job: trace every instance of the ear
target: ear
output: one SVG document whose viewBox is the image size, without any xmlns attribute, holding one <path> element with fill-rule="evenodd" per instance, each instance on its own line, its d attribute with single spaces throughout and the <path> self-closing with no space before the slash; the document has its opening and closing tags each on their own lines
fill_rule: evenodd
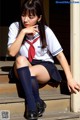
<svg viewBox="0 0 80 120">
<path fill-rule="evenodd" d="M 42 18 L 42 16 L 41 14 L 38 20 L 39 23 Z"/>
</svg>

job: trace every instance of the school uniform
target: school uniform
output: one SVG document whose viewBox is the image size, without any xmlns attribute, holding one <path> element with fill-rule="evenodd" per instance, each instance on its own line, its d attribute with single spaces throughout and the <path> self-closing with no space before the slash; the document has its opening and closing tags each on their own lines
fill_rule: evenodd
<svg viewBox="0 0 80 120">
<path fill-rule="evenodd" d="M 27 41 L 31 42 L 32 43 L 36 38 L 37 40 L 37 41 L 33 43 L 33 45 L 35 49 L 35 55 L 31 63 L 33 65 L 40 64 L 44 66 L 48 71 L 50 75 L 51 79 L 53 79 L 59 82 L 61 81 L 61 77 L 59 73 L 54 64 L 53 56 L 55 56 L 61 52 L 62 50 L 63 52 L 63 50 L 58 40 L 52 30 L 47 26 L 45 26 L 45 28 L 46 40 L 47 44 L 46 48 L 43 48 L 42 50 L 42 45 L 40 41 L 40 38 L 39 33 L 37 33 L 33 36 L 29 35 L 26 35 L 25 39 L 17 55 L 15 56 L 17 56 L 21 55 L 26 57 L 27 59 L 28 57 L 28 53 L 30 45 Z M 8 39 L 8 46 L 9 48 L 14 41 L 15 41 L 18 34 L 19 28 L 19 22 L 14 22 L 16 23 L 12 23 L 9 28 Z"/>
</svg>

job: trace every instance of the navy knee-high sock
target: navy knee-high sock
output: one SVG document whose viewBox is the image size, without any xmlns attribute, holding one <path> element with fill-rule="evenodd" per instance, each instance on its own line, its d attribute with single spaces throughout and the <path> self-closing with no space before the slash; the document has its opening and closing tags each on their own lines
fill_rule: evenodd
<svg viewBox="0 0 80 120">
<path fill-rule="evenodd" d="M 41 103 L 42 102 L 39 94 L 39 85 L 37 80 L 35 76 L 31 76 L 32 88 L 35 99 L 36 102 L 40 102 Z"/>
<path fill-rule="evenodd" d="M 30 73 L 29 69 L 26 65 L 26 67 L 18 68 L 17 71 L 19 78 L 21 82 L 22 86 L 24 90 L 25 96 L 26 98 L 25 99 L 27 103 L 28 110 L 31 111 L 29 110 L 34 111 L 36 111 L 36 105 L 34 96 L 32 90 L 32 86 Z"/>
</svg>

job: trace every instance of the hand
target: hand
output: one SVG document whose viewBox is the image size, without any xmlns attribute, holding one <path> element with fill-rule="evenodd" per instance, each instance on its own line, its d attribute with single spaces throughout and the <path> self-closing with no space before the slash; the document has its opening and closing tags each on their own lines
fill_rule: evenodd
<svg viewBox="0 0 80 120">
<path fill-rule="evenodd" d="M 38 25 L 33 25 L 35 26 L 30 26 L 23 29 L 24 34 L 33 34 L 33 35 L 37 32 L 39 32 L 38 27 Z"/>
<path fill-rule="evenodd" d="M 68 88 L 71 93 L 75 93 L 80 92 L 80 84 L 79 84 L 75 81 L 73 80 L 72 80 L 68 81 L 67 85 L 68 83 Z"/>
</svg>

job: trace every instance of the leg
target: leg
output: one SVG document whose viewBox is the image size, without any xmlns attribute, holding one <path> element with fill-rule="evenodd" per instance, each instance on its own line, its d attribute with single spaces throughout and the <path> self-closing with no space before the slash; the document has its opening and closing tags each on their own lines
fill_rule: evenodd
<svg viewBox="0 0 80 120">
<path fill-rule="evenodd" d="M 35 100 L 32 90 L 31 77 L 29 69 L 29 65 L 25 57 L 20 56 L 20 58 L 19 56 L 16 60 L 16 65 L 18 76 L 20 80 L 24 90 L 25 94 L 25 98 L 27 103 L 28 109 L 28 119 L 32 119 L 30 120 L 34 119 L 37 120 L 37 114 L 38 116 L 37 112 L 37 109 Z"/>
<path fill-rule="evenodd" d="M 39 87 L 38 82 L 36 78 L 37 77 L 32 76 L 34 77 L 31 77 L 31 80 L 33 92 L 35 99 L 38 111 L 38 115 L 39 117 L 42 116 L 43 112 L 45 111 L 46 105 L 44 101 L 40 98 L 39 91 Z"/>
<path fill-rule="evenodd" d="M 34 65 L 36 66 L 31 66 L 29 67 L 31 75 L 31 76 L 35 76 L 38 81 L 38 82 L 43 84 L 49 81 L 50 80 L 50 76 L 46 68 L 42 65 Z"/>
<path fill-rule="evenodd" d="M 41 65 L 38 65 L 30 67 L 30 71 L 33 71 L 31 72 L 32 74 L 32 75 L 36 76 L 39 81 L 39 82 L 44 83 L 48 81 L 49 81 L 50 77 L 45 67 Z M 40 99 L 39 94 L 39 88 L 37 82 L 36 78 L 35 80 L 34 78 L 34 76 L 32 80 L 33 91 L 37 105 L 38 111 L 38 115 L 39 117 L 42 116 L 43 112 L 45 111 L 46 105 L 44 101 Z M 45 75 L 45 76 L 44 77 L 44 75 Z"/>
<path fill-rule="evenodd" d="M 44 102 L 40 99 L 39 95 L 39 91 L 37 90 L 39 90 L 38 83 L 36 80 L 37 79 L 32 79 L 33 78 L 38 77 L 36 78 L 40 81 L 39 82 L 43 83 L 47 82 L 50 78 L 49 74 L 48 73 L 44 66 L 38 65 L 34 66 L 30 66 L 32 65 L 25 59 L 27 58 L 22 57 L 20 57 L 18 58 L 16 64 L 17 62 L 16 66 L 17 68 L 21 68 L 27 66 L 29 66 L 30 71 L 31 75 L 31 76 L 35 76 L 35 77 L 31 77 L 31 79 L 33 80 L 31 80 L 32 88 L 36 102 L 40 103 L 38 105 L 38 110 L 39 116 L 43 113 L 46 106 Z M 17 77 L 18 77 L 17 73 L 15 72 Z M 42 105 L 41 103 L 42 101 Z M 16 69 L 15 70 L 16 72 Z"/>
<path fill-rule="evenodd" d="M 33 93 L 35 98 L 35 102 L 41 102 L 41 98 L 40 100 L 38 89 L 39 89 L 38 81 L 37 81 L 35 76 L 31 76 L 31 81 Z M 24 67 L 27 66 L 31 67 L 31 65 L 26 58 L 23 57 L 23 58 L 22 57 L 19 57 L 17 61 L 18 62 L 16 67 L 19 68 L 17 67 L 22 68 L 23 68 L 24 65 Z M 18 76 L 15 68 L 15 73 L 18 79 Z M 23 60 L 23 63 L 22 61 L 21 63 L 22 59 Z M 23 59 L 24 58 L 25 59 L 24 61 Z M 20 59 L 20 60 L 19 61 L 19 59 Z"/>
</svg>

